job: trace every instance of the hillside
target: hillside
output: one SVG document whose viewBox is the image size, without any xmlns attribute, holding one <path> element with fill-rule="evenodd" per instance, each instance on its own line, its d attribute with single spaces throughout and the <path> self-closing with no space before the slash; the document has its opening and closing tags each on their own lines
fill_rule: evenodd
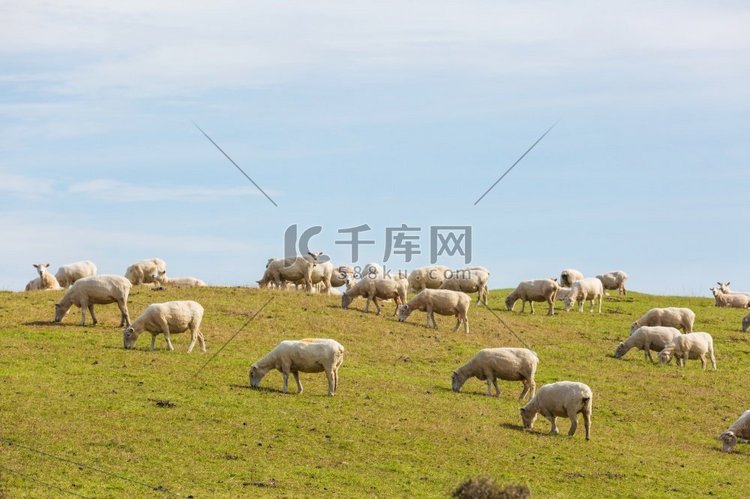
<svg viewBox="0 0 750 499">
<path fill-rule="evenodd" d="M 287 497 L 427 497 L 446 496 L 465 477 L 488 474 L 500 483 L 526 483 L 537 497 L 705 495 L 750 496 L 750 445 L 739 444 L 734 455 L 723 454 L 717 436 L 744 410 L 749 409 L 750 340 L 738 330 L 744 310 L 714 308 L 712 299 L 650 296 L 635 293 L 605 300 L 603 315 L 572 312 L 546 317 L 540 304 L 534 317 L 505 311 L 501 301 L 508 291 L 491 291 L 491 309 L 540 355 L 537 386 L 564 379 L 586 382 L 594 391 L 592 441 L 565 436 L 570 422 L 560 419 L 561 436 L 549 436 L 549 423 L 540 417 L 532 433 L 521 430 L 518 412 L 521 383 L 501 382 L 500 398 L 485 397 L 486 384 L 470 379 L 459 394 L 450 391 L 450 373 L 482 347 L 523 345 L 487 309 L 471 304 L 469 335 L 449 333 L 455 320 L 438 316 L 439 332 L 424 328 L 424 314 L 417 312 L 403 325 L 392 316 L 393 304 L 384 304 L 384 317 L 361 313 L 364 302 L 359 298 L 347 312 L 339 307 L 340 298 L 240 288 L 205 288 L 159 292 L 134 290 L 129 305 L 132 320 L 151 302 L 191 298 L 206 307 L 203 329 L 209 353 L 185 353 L 189 337 L 173 335 L 174 352 L 166 351 L 163 336 L 157 339 L 157 352 L 148 351 L 150 335 L 144 332 L 133 351 L 124 351 L 116 306 L 96 306 L 100 325 L 78 327 L 79 311 L 74 309 L 61 325 L 50 323 L 60 292 L 0 293 L 0 364 L 2 439 L 0 489 L 10 496 L 42 497 L 69 492 L 88 497 L 125 495 Z M 714 335 L 719 371 L 700 371 L 700 361 L 691 361 L 686 368 L 650 366 L 635 349 L 619 361 L 610 356 L 634 319 L 653 306 L 690 306 L 697 314 L 696 329 Z M 258 391 L 248 389 L 248 367 L 284 338 L 333 337 L 347 348 L 336 398 L 327 398 L 324 374 L 301 374 L 305 390 L 301 396 L 280 394 L 281 373 L 271 371 Z M 271 297 L 273 301 L 203 368 L 202 367 Z"/>
</svg>

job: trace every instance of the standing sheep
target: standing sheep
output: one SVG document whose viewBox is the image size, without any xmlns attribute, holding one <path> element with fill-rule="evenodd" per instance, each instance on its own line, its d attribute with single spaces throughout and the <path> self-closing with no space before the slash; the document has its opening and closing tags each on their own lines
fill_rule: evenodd
<svg viewBox="0 0 750 499">
<path fill-rule="evenodd" d="M 602 283 L 605 290 L 618 290 L 618 294 L 626 295 L 625 283 L 629 277 L 624 271 L 613 271 L 596 276 Z"/>
<path fill-rule="evenodd" d="M 320 252 L 314 253 L 308 252 L 307 255 L 282 259 L 269 259 L 262 279 L 257 282 L 260 288 L 266 288 L 272 281 L 280 289 L 284 280 L 295 283 L 299 281 L 303 282 L 308 293 L 312 292 L 312 276 L 313 268 L 319 263 L 318 258 L 323 254 Z M 328 283 L 330 284 L 330 274 Z"/>
<path fill-rule="evenodd" d="M 577 428 L 577 414 L 582 412 L 584 421 L 586 440 L 590 440 L 590 434 L 593 392 L 588 385 L 582 383 L 567 381 L 562 381 L 546 385 L 539 389 L 535 396 L 520 410 L 521 417 L 524 428 L 528 430 L 532 429 L 538 413 L 550 421 L 552 434 L 558 434 L 556 418 L 568 416 L 572 422 L 568 435 L 573 437 Z"/>
<path fill-rule="evenodd" d="M 295 377 L 299 395 L 304 391 L 299 378 L 299 372 L 310 373 L 325 372 L 328 382 L 328 396 L 334 396 L 338 385 L 338 370 L 343 362 L 344 352 L 344 347 L 333 339 L 304 339 L 297 341 L 287 340 L 280 343 L 268 354 L 256 362 L 251 366 L 249 374 L 251 388 L 258 388 L 262 379 L 270 369 L 278 369 L 283 375 L 283 392 L 288 393 L 288 378 L 290 373 Z"/>
<path fill-rule="evenodd" d="M 531 304 L 531 314 L 535 314 L 534 302 L 547 302 L 549 306 L 548 315 L 554 315 L 554 304 L 559 286 L 555 279 L 540 279 L 520 282 L 514 291 L 506 298 L 505 303 L 508 311 L 512 311 L 515 303 L 518 299 L 522 300 L 522 305 L 521 314 L 525 309 L 525 305 L 527 301 Z"/>
<path fill-rule="evenodd" d="M 166 273 L 167 267 L 165 261 L 156 257 L 151 259 L 143 260 L 135 263 L 127 268 L 125 276 L 134 286 L 136 285 L 154 283 L 153 276 L 162 273 Z"/>
<path fill-rule="evenodd" d="M 457 319 L 453 332 L 457 331 L 463 321 L 465 334 L 469 333 L 469 325 L 467 315 L 471 300 L 469 296 L 463 292 L 448 290 L 442 290 L 424 289 L 415 296 L 407 303 L 398 308 L 398 320 L 403 323 L 414 310 L 426 311 L 427 317 L 426 327 L 430 329 L 431 323 L 435 330 L 438 328 L 434 316 L 434 312 L 443 315 L 454 315 Z"/>
<path fill-rule="evenodd" d="M 496 379 L 511 381 L 522 381 L 523 389 L 519 396 L 519 400 L 524 398 L 528 392 L 532 398 L 535 394 L 535 375 L 539 360 L 536 354 L 530 350 L 523 348 L 489 348 L 481 350 L 468 362 L 454 371 L 452 375 L 452 390 L 458 393 L 468 378 L 475 377 L 481 380 L 486 380 L 487 386 L 487 396 L 491 396 L 491 386 L 495 387 L 495 396 L 499 396 L 500 392 Z"/>
<path fill-rule="evenodd" d="M 739 439 L 750 440 L 750 410 L 746 410 L 727 430 L 723 432 L 719 438 L 722 440 L 722 451 L 730 454 Z"/>
<path fill-rule="evenodd" d="M 602 282 L 597 278 L 587 278 L 575 282 L 571 287 L 569 293 L 565 300 L 565 311 L 570 311 L 574 302 L 578 302 L 578 311 L 582 313 L 585 300 L 590 300 L 590 312 L 594 313 L 595 302 L 598 298 L 598 312 L 601 314 L 602 301 L 604 293 Z"/>
<path fill-rule="evenodd" d="M 702 369 L 705 370 L 707 364 L 706 359 L 706 353 L 710 358 L 713 370 L 717 369 L 712 337 L 709 333 L 703 332 L 693 332 L 686 334 L 676 336 L 671 344 L 666 346 L 658 355 L 659 362 L 663 364 L 668 364 L 671 360 L 673 354 L 677 360 L 678 366 L 685 367 L 688 359 L 701 359 Z"/>
<path fill-rule="evenodd" d="M 95 276 L 97 273 L 96 265 L 92 262 L 87 260 L 64 265 L 59 268 L 55 276 L 60 286 L 65 287 L 69 287 L 79 279 L 86 277 Z"/>
<path fill-rule="evenodd" d="M 442 284 L 450 272 L 450 268 L 443 265 L 431 265 L 416 269 L 409 274 L 408 278 L 410 289 L 418 292 L 424 289 L 438 289 Z"/>
<path fill-rule="evenodd" d="M 678 328 L 682 328 L 685 333 L 691 333 L 693 328 L 695 319 L 695 314 L 690 308 L 670 307 L 665 308 L 654 308 L 650 310 L 632 324 L 630 330 L 631 334 L 640 327 L 645 326 L 668 326 Z"/>
<path fill-rule="evenodd" d="M 679 330 L 672 327 L 654 326 L 642 326 L 634 332 L 624 341 L 619 344 L 614 353 L 614 358 L 622 358 L 628 351 L 634 347 L 644 351 L 644 356 L 653 363 L 655 362 L 651 355 L 651 349 L 659 352 L 672 343 L 675 337 L 681 334 Z"/>
<path fill-rule="evenodd" d="M 709 288 L 715 299 L 715 307 L 747 308 L 750 304 L 750 296 L 743 294 L 735 293 L 729 294 L 725 293 L 719 288 Z"/>
<path fill-rule="evenodd" d="M 98 275 L 77 280 L 68 290 L 59 303 L 55 304 L 55 322 L 61 322 L 73 305 L 81 307 L 81 326 L 85 325 L 85 313 L 87 308 L 90 312 L 93 324 L 97 325 L 97 321 L 94 311 L 94 304 L 104 304 L 117 303 L 121 313 L 121 319 L 120 326 L 131 326 L 127 306 L 128 297 L 132 285 L 128 279 L 115 275 Z"/>
<path fill-rule="evenodd" d="M 488 289 L 487 285 L 489 277 L 489 273 L 484 270 L 476 268 L 464 269 L 453 271 L 443 282 L 439 289 L 444 289 L 469 293 L 477 292 L 477 303 L 483 302 L 486 307 L 487 303 Z"/>
<path fill-rule="evenodd" d="M 170 338 L 170 334 L 177 334 L 190 330 L 192 339 L 186 352 L 191 352 L 195 345 L 196 341 L 200 341 L 201 351 L 206 352 L 204 336 L 200 330 L 200 327 L 204 312 L 203 306 L 194 301 L 172 301 L 170 302 L 150 304 L 146 309 L 131 325 L 123 330 L 123 336 L 124 348 L 128 349 L 133 348 L 138 337 L 142 332 L 147 331 L 152 334 L 151 343 L 151 351 L 155 349 L 155 339 L 158 334 L 163 334 L 169 350 L 175 351 Z"/>
<path fill-rule="evenodd" d="M 563 287 L 571 287 L 573 283 L 578 281 L 584 279 L 584 275 L 580 271 L 573 269 L 565 269 L 561 271 L 559 284 Z"/>
<path fill-rule="evenodd" d="M 394 299 L 397 306 L 406 302 L 407 291 L 408 283 L 406 279 L 396 280 L 384 278 L 363 278 L 353 286 L 342 294 L 342 300 L 341 304 L 343 309 L 348 309 L 353 299 L 360 296 L 366 298 L 365 313 L 369 313 L 369 305 L 371 300 L 375 304 L 377 311 L 376 315 L 380 315 L 381 308 L 377 300 L 378 298 L 383 300 Z"/>
</svg>

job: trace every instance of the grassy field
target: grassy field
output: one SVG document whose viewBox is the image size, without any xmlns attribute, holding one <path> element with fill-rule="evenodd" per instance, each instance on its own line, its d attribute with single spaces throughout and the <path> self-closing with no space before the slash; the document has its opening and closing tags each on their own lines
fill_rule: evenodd
<svg viewBox="0 0 750 499">
<path fill-rule="evenodd" d="M 445 497 L 465 477 L 488 474 L 501 484 L 527 484 L 536 497 L 683 496 L 750 497 L 750 445 L 740 443 L 732 455 L 722 454 L 717 436 L 750 404 L 750 340 L 738 330 L 743 310 L 714 308 L 713 299 L 651 296 L 634 293 L 605 300 L 603 315 L 572 312 L 546 317 L 541 306 L 535 316 L 506 312 L 501 304 L 507 291 L 491 291 L 490 307 L 540 356 L 537 386 L 560 380 L 585 381 L 595 392 L 591 442 L 584 441 L 582 425 L 574 438 L 567 437 L 568 420 L 560 420 L 561 436 L 548 435 L 549 423 L 540 417 L 533 432 L 522 431 L 518 414 L 521 383 L 501 382 L 501 397 L 485 397 L 485 383 L 470 379 L 459 394 L 450 391 L 450 373 L 483 347 L 523 346 L 488 310 L 471 304 L 469 335 L 450 333 L 454 319 L 438 316 L 439 332 L 424 328 L 424 314 L 417 312 L 403 325 L 392 318 L 393 304 L 384 304 L 384 316 L 364 315 L 360 298 L 348 312 L 339 308 L 340 298 L 240 288 L 206 288 L 157 292 L 139 288 L 132 293 L 129 308 L 133 319 L 151 302 L 193 298 L 207 309 L 203 325 L 209 352 L 187 354 L 187 335 L 172 336 L 176 351 L 168 352 L 160 335 L 155 352 L 148 351 L 150 335 L 140 337 L 136 350 L 124 351 L 116 306 L 96 306 L 100 325 L 79 327 L 79 311 L 75 308 L 61 325 L 50 323 L 60 292 L 0 293 L 0 419 L 0 497 L 55 497 L 67 492 L 83 496 L 308 497 Z M 714 335 L 719 371 L 701 371 L 699 360 L 685 367 L 649 365 L 635 349 L 619 361 L 610 356 L 634 319 L 653 306 L 690 306 L 697 314 L 696 329 Z M 283 339 L 331 336 L 346 347 L 337 397 L 327 398 L 324 374 L 300 375 L 306 391 L 301 396 L 280 394 L 281 373 L 271 371 L 258 391 L 248 389 L 248 367 Z M 200 369 L 271 296 L 273 301 L 204 368 Z"/>
</svg>

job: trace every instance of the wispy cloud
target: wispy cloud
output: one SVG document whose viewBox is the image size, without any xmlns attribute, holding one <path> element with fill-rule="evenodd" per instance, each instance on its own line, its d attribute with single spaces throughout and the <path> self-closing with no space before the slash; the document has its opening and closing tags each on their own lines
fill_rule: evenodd
<svg viewBox="0 0 750 499">
<path fill-rule="evenodd" d="M 215 202 L 224 198 L 234 197 L 257 196 L 261 195 L 252 186 L 232 187 L 213 187 L 182 185 L 164 185 L 134 184 L 111 179 L 96 179 L 89 181 L 74 183 L 67 187 L 67 192 L 115 203 L 179 201 L 192 202 Z"/>
<path fill-rule="evenodd" d="M 54 181 L 46 179 L 42 179 L 0 172 L 0 192 L 18 195 L 27 197 L 42 196 L 53 192 Z"/>
</svg>

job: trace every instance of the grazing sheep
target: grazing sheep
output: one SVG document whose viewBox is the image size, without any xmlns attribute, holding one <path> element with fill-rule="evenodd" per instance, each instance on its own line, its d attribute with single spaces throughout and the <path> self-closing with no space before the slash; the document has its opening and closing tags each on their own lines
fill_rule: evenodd
<svg viewBox="0 0 750 499">
<path fill-rule="evenodd" d="M 557 292 L 556 296 L 556 300 L 559 301 L 565 302 L 566 299 L 570 296 L 571 292 L 571 288 L 569 287 L 560 287 Z"/>
<path fill-rule="evenodd" d="M 44 264 L 38 263 L 40 264 L 33 264 L 39 275 L 39 283 L 30 282 L 27 286 L 40 286 L 36 289 L 47 290 L 55 290 L 62 289 L 55 276 L 48 271 L 50 264 L 48 263 Z"/>
<path fill-rule="evenodd" d="M 469 325 L 467 315 L 471 300 L 469 296 L 463 292 L 448 290 L 442 290 L 424 289 L 415 296 L 407 303 L 398 308 L 398 317 L 400 322 L 404 322 L 414 310 L 426 311 L 427 316 L 426 327 L 430 329 L 431 325 L 436 329 L 438 328 L 434 316 L 434 312 L 443 315 L 454 315 L 457 319 L 453 332 L 457 331 L 463 321 L 465 334 L 469 334 Z"/>
<path fill-rule="evenodd" d="M 750 293 L 744 292 L 739 292 L 731 291 L 730 287 L 729 287 L 731 283 L 730 282 L 722 283 L 717 281 L 719 288 L 722 292 L 722 293 L 729 294 L 738 294 L 745 295 L 749 297 L 750 297 Z"/>
<path fill-rule="evenodd" d="M 584 279 L 584 275 L 580 271 L 573 269 L 565 269 L 561 271 L 559 284 L 563 287 L 571 287 L 574 282 Z"/>
<path fill-rule="evenodd" d="M 660 363 L 667 364 L 671 361 L 673 354 L 677 360 L 677 365 L 684 368 L 688 359 L 693 359 L 700 358 L 703 371 L 706 367 L 706 354 L 709 354 L 713 370 L 717 369 L 714 353 L 713 340 L 710 334 L 703 332 L 693 332 L 687 334 L 676 336 L 671 344 L 666 346 L 658 355 Z"/>
<path fill-rule="evenodd" d="M 441 285 L 450 271 L 449 267 L 442 265 L 431 265 L 416 269 L 409 274 L 408 279 L 410 289 L 416 292 L 418 292 L 424 289 L 438 289 Z"/>
<path fill-rule="evenodd" d="M 262 279 L 257 282 L 260 288 L 264 288 L 268 287 L 269 283 L 273 282 L 277 288 L 281 288 L 283 280 L 295 283 L 301 281 L 305 284 L 306 292 L 312 292 L 312 273 L 315 266 L 319 263 L 318 259 L 322 254 L 321 252 L 313 253 L 309 252 L 307 255 L 282 259 L 269 259 Z"/>
<path fill-rule="evenodd" d="M 749 314 L 742 318 L 742 332 L 745 333 L 747 332 L 748 328 L 750 328 L 750 314 Z"/>
<path fill-rule="evenodd" d="M 651 355 L 651 349 L 659 352 L 672 343 L 675 337 L 681 334 L 679 330 L 672 327 L 656 326 L 644 326 L 639 328 L 634 332 L 624 341 L 619 344 L 614 353 L 614 358 L 622 358 L 628 351 L 634 347 L 644 351 L 645 358 L 649 360 L 653 363 L 655 362 Z"/>
<path fill-rule="evenodd" d="M 554 315 L 554 304 L 559 286 L 555 279 L 541 279 L 520 282 L 514 291 L 506 298 L 505 303 L 508 310 L 512 311 L 516 301 L 520 299 L 523 303 L 521 313 L 524 313 L 526 301 L 530 302 L 531 308 L 531 314 L 535 314 L 534 302 L 547 302 L 549 306 L 548 315 Z"/>
<path fill-rule="evenodd" d="M 538 413 L 550 421 L 552 434 L 558 434 L 556 418 L 568 416 L 572 422 L 568 435 L 573 437 L 577 428 L 577 414 L 582 412 L 584 421 L 586 440 L 590 440 L 590 434 L 593 392 L 588 385 L 582 383 L 567 381 L 561 381 L 552 384 L 548 384 L 539 389 L 535 396 L 520 410 L 521 417 L 524 428 L 528 430 L 532 429 Z"/>
<path fill-rule="evenodd" d="M 695 319 L 695 314 L 690 308 L 670 307 L 665 308 L 654 308 L 650 310 L 631 325 L 630 332 L 632 335 L 634 331 L 643 326 L 670 326 L 678 329 L 682 328 L 685 333 L 692 332 Z"/>
<path fill-rule="evenodd" d="M 133 348 L 138 337 L 144 330 L 152 333 L 151 344 L 151 350 L 154 351 L 156 335 L 160 334 L 164 335 L 169 351 L 174 350 L 169 334 L 185 333 L 188 329 L 191 333 L 191 341 L 186 352 L 191 352 L 195 345 L 196 341 L 200 341 L 201 351 L 206 352 L 204 336 L 200 330 L 200 327 L 204 312 L 204 308 L 198 303 L 194 301 L 170 301 L 170 302 L 150 304 L 146 309 L 132 324 L 123 330 L 123 336 L 124 348 L 128 349 Z"/>
<path fill-rule="evenodd" d="M 491 386 L 495 387 L 495 396 L 499 396 L 500 392 L 497 382 L 498 378 L 502 380 L 523 382 L 523 389 L 519 396 L 519 400 L 524 398 L 528 392 L 532 398 L 535 394 L 535 375 L 539 361 L 537 355 L 530 350 L 523 348 L 488 348 L 479 351 L 471 360 L 454 371 L 452 375 L 452 390 L 458 393 L 468 378 L 475 377 L 481 380 L 486 380 L 487 386 L 487 396 L 491 396 Z"/>
<path fill-rule="evenodd" d="M 595 302 L 598 298 L 598 312 L 601 313 L 602 302 L 604 291 L 602 281 L 597 278 L 586 278 L 575 282 L 571 287 L 570 291 L 565 301 L 565 311 L 570 311 L 574 302 L 578 302 L 578 311 L 582 313 L 585 300 L 590 300 L 590 312 L 594 313 Z"/>
<path fill-rule="evenodd" d="M 97 267 L 93 262 L 86 260 L 64 265 L 59 268 L 55 276 L 60 286 L 64 287 L 68 287 L 81 278 L 93 276 L 97 274 Z"/>
<path fill-rule="evenodd" d="M 162 288 L 166 288 L 167 286 L 174 287 L 205 287 L 208 285 L 203 281 L 194 277 L 170 277 L 166 275 L 166 272 L 160 272 L 160 273 L 152 275 L 153 282 L 158 283 Z"/>
<path fill-rule="evenodd" d="M 268 371 L 275 368 L 281 372 L 283 377 L 283 392 L 288 393 L 288 378 L 290 373 L 294 375 L 299 395 L 304 391 L 299 378 L 299 372 L 310 373 L 325 372 L 328 380 L 328 396 L 334 396 L 338 385 L 338 370 L 343 362 L 344 352 L 344 347 L 333 339 L 304 339 L 297 341 L 287 340 L 280 343 L 268 354 L 251 366 L 249 374 L 251 388 L 258 388 L 261 381 Z"/>
<path fill-rule="evenodd" d="M 720 438 L 722 441 L 722 452 L 731 453 L 738 440 L 739 439 L 750 440 L 750 410 L 746 410 L 728 429 L 721 434 Z"/>
<path fill-rule="evenodd" d="M 613 271 L 596 276 L 602 283 L 605 290 L 618 290 L 618 294 L 626 295 L 625 283 L 629 277 L 624 271 Z"/>
<path fill-rule="evenodd" d="M 489 277 L 489 273 L 484 270 L 476 268 L 464 269 L 453 271 L 443 282 L 439 289 L 444 289 L 469 293 L 477 292 L 477 303 L 483 302 L 487 306 L 487 300 L 488 290 L 487 285 Z"/>
<path fill-rule="evenodd" d="M 135 263 L 128 267 L 124 276 L 134 285 L 147 284 L 155 282 L 152 276 L 157 275 L 163 272 L 166 273 L 167 267 L 165 261 L 156 257 L 151 259 L 143 260 Z"/>
<path fill-rule="evenodd" d="M 722 292 L 720 288 L 709 288 L 715 299 L 715 307 L 747 308 L 750 304 L 750 296 L 743 294 L 736 293 L 728 294 Z"/>
<path fill-rule="evenodd" d="M 81 326 L 85 325 L 85 313 L 87 308 L 90 312 L 93 324 L 97 325 L 97 321 L 94 311 L 94 304 L 104 304 L 117 303 L 121 313 L 121 319 L 120 326 L 131 326 L 127 306 L 128 296 L 132 285 L 130 281 L 124 277 L 113 275 L 99 275 L 79 279 L 69 288 L 59 303 L 55 304 L 55 322 L 61 322 L 73 305 L 81 308 Z"/>
<path fill-rule="evenodd" d="M 382 300 L 395 299 L 397 306 L 406 302 L 408 282 L 404 279 L 398 280 L 379 278 L 363 278 L 342 294 L 342 308 L 347 309 L 355 297 L 366 297 L 365 313 L 369 313 L 369 309 L 370 299 L 375 304 L 377 311 L 376 315 L 380 315 L 381 308 L 376 299 L 384 299 Z"/>
</svg>

